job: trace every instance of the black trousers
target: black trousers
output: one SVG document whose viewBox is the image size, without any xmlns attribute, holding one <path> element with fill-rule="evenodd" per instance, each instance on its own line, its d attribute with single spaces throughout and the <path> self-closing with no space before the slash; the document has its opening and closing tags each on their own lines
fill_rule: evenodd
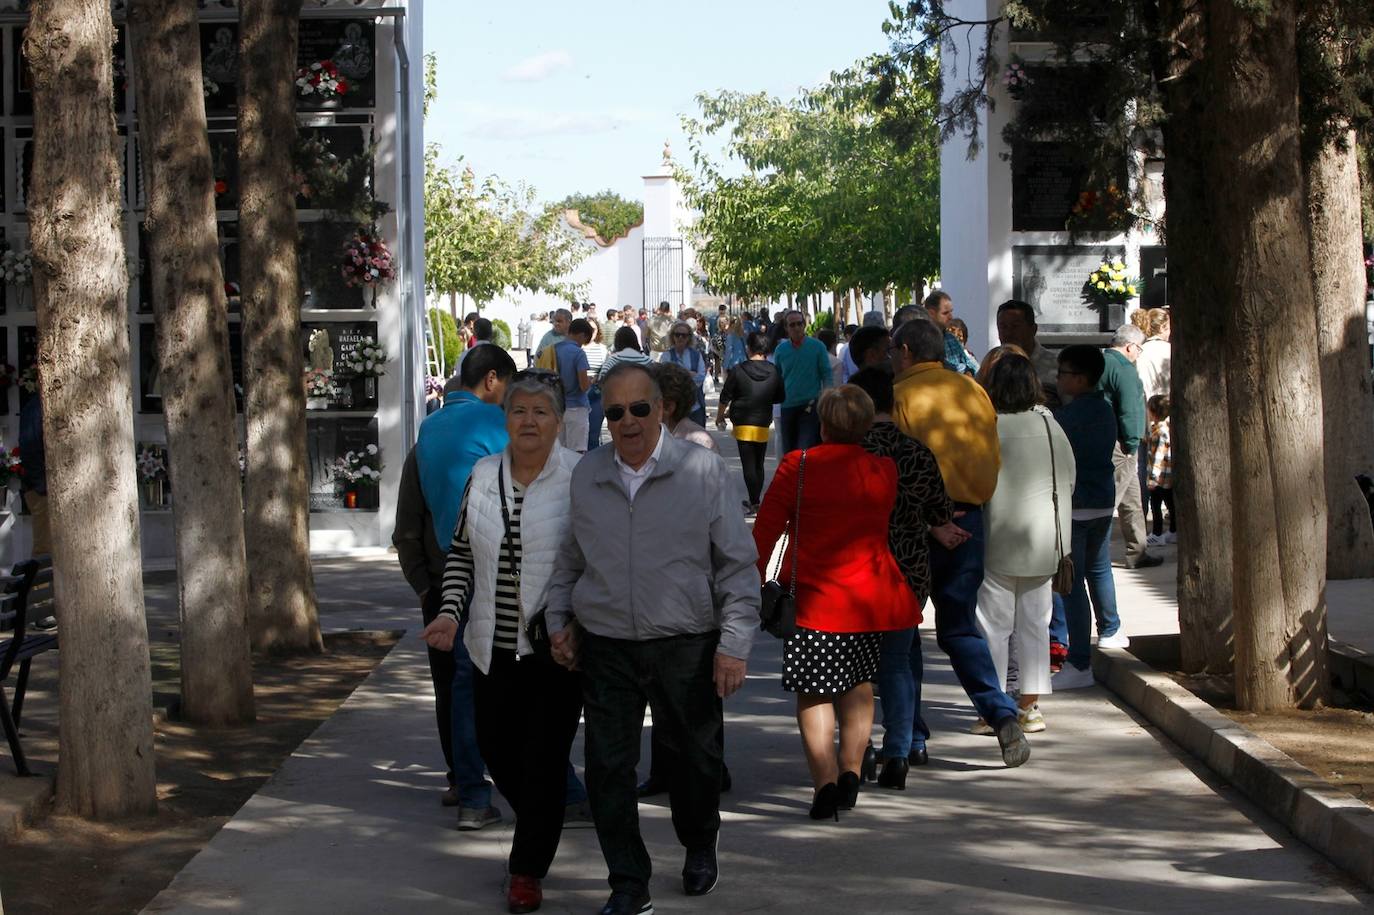
<svg viewBox="0 0 1374 915">
<path fill-rule="evenodd" d="M 562 668 L 546 656 L 526 656 L 517 660 L 512 651 L 494 650 L 488 674 L 474 671 L 474 691 L 478 748 L 499 791 L 511 803 L 515 816 L 515 828 L 508 866 L 511 874 L 545 878 L 560 843 L 565 809 L 569 755 L 578 727 L 582 704 L 581 675 Z"/>
<path fill-rule="evenodd" d="M 1152 516 L 1152 532 L 1156 535 L 1163 534 L 1163 508 L 1168 507 L 1169 532 L 1176 532 L 1176 525 L 1173 492 L 1172 488 L 1158 487 L 1152 490 L 1148 490 L 1149 505 Z"/>
<path fill-rule="evenodd" d="M 447 769 L 447 779 L 450 786 L 455 784 L 452 749 L 452 683 L 455 671 L 453 651 L 439 651 L 429 646 L 427 650 L 429 666 L 435 697 L 436 724 Z M 436 583 L 428 591 L 422 605 L 422 617 L 426 626 L 437 617 L 442 601 L 442 589 Z"/>
<path fill-rule="evenodd" d="M 669 793 L 673 825 L 680 843 L 689 849 L 713 845 L 720 827 L 719 806 L 723 744 L 723 717 L 713 681 L 714 661 L 719 632 L 637 642 L 586 635 L 582 655 L 586 729 L 586 777 L 593 817 L 613 891 L 645 892 L 651 876 L 651 862 L 640 833 L 635 771 L 639 758 L 645 704 L 652 710 L 656 732 L 660 727 L 677 754 Z"/>
<path fill-rule="evenodd" d="M 749 499 L 753 505 L 761 502 L 765 473 L 765 462 L 768 446 L 767 442 L 749 442 L 737 439 L 737 446 L 742 465 L 743 474 Z"/>
</svg>

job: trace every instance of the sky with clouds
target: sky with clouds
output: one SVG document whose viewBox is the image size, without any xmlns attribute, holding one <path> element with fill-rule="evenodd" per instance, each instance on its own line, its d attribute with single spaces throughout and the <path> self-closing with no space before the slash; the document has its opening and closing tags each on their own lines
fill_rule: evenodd
<svg viewBox="0 0 1374 915">
<path fill-rule="evenodd" d="M 680 156 L 687 152 L 679 115 L 696 113 L 696 93 L 726 89 L 792 96 L 798 87 L 822 82 L 830 72 L 886 47 L 881 27 L 887 11 L 887 0 L 693 0 L 670 5 L 652 0 L 530 0 L 501 3 L 440 0 L 425 4 L 425 50 L 437 54 L 439 95 L 425 126 L 426 141 L 439 143 L 446 163 L 462 158 L 478 172 L 533 185 L 544 200 L 608 188 L 638 200 L 643 176 L 659 164 L 665 139 Z"/>
</svg>

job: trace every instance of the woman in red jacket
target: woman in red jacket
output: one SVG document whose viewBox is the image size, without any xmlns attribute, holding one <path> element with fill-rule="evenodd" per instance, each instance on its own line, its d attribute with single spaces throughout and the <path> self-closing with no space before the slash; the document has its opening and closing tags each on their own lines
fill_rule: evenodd
<svg viewBox="0 0 1374 915">
<path fill-rule="evenodd" d="M 765 495 L 754 529 L 761 574 L 766 576 L 768 560 L 779 537 L 791 525 L 789 542 L 777 576 L 785 585 L 791 580 L 794 560 L 798 632 L 784 643 L 783 689 L 797 693 L 797 717 L 816 793 L 809 815 L 814 819 L 838 818 L 837 810 L 855 806 L 862 758 L 870 737 L 874 710 L 872 682 L 877 674 L 882 631 L 911 628 L 920 622 L 920 606 L 888 548 L 888 521 L 896 500 L 897 471 L 892 459 L 871 455 L 859 444 L 875 417 L 872 399 L 858 387 L 846 385 L 826 391 L 817 403 L 823 445 L 786 455 Z M 837 715 L 841 729 L 838 761 L 833 737 Z"/>
</svg>

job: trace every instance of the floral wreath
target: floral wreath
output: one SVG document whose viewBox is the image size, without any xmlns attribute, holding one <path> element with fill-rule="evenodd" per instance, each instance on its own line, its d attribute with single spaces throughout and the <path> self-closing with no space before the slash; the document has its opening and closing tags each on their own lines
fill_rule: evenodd
<svg viewBox="0 0 1374 915">
<path fill-rule="evenodd" d="M 373 486 L 379 485 L 383 467 L 377 445 L 369 443 L 363 451 L 348 451 L 343 457 L 335 459 L 328 466 L 334 480 Z"/>
</svg>

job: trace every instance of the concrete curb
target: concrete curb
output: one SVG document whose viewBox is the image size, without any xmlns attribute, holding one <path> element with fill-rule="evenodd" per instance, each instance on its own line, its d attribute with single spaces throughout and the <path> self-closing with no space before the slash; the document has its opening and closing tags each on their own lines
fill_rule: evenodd
<svg viewBox="0 0 1374 915">
<path fill-rule="evenodd" d="M 1188 751 L 1237 788 L 1306 843 L 1366 885 L 1374 889 L 1374 808 L 1338 789 L 1200 699 L 1165 674 L 1156 671 L 1124 649 L 1094 649 L 1092 666 L 1096 679 Z M 1374 669 L 1366 668 L 1366 677 L 1374 673 Z"/>
</svg>

